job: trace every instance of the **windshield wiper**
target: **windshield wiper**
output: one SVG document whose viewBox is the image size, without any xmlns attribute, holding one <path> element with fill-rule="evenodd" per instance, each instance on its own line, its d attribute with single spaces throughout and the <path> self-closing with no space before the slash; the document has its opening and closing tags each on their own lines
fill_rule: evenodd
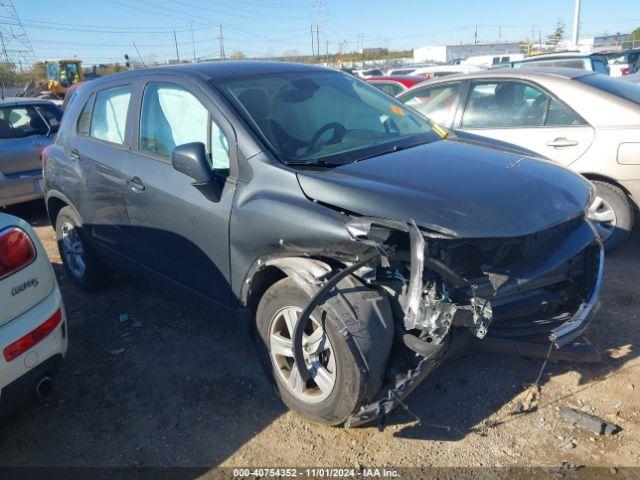
<svg viewBox="0 0 640 480">
<path fill-rule="evenodd" d="M 404 145 L 399 145 L 395 144 L 389 148 L 361 158 L 355 159 L 353 163 L 384 155 L 394 153 L 399 151 L 408 149 L 412 148 L 432 142 L 429 141 L 423 141 Z"/>
<path fill-rule="evenodd" d="M 326 160 L 318 159 L 312 159 L 308 160 L 289 160 L 285 162 L 286 165 L 291 166 L 310 166 L 331 167 L 340 166 L 349 162 L 334 162 Z"/>
</svg>

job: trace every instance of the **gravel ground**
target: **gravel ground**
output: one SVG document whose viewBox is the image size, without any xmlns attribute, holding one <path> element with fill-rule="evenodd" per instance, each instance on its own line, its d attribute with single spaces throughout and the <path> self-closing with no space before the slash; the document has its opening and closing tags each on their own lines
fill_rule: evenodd
<svg viewBox="0 0 640 480">
<path fill-rule="evenodd" d="M 284 467 L 289 466 L 379 467 L 444 466 L 559 466 L 564 463 L 593 466 L 640 466 L 640 374 L 638 312 L 640 273 L 640 231 L 636 231 L 624 247 L 608 258 L 603 296 L 604 305 L 587 334 L 603 351 L 603 361 L 596 365 L 551 363 L 543 378 L 539 410 L 529 414 L 511 415 L 524 389 L 536 378 L 542 360 L 479 354 L 450 361 L 428 378 L 389 418 L 383 432 L 374 427 L 345 430 L 312 424 L 286 410 L 265 380 L 250 341 L 231 323 L 217 322 L 215 312 L 196 311 L 175 302 L 134 279 L 118 276 L 105 291 L 88 295 L 77 290 L 64 274 L 51 228 L 39 203 L 9 209 L 32 223 L 46 248 L 57 274 L 66 304 L 70 335 L 68 356 L 51 397 L 0 421 L 0 466 L 181 466 L 206 468 L 214 466 Z M 577 429 L 560 419 L 558 408 L 567 404 L 617 423 L 624 429 L 613 437 L 597 436 Z"/>
</svg>

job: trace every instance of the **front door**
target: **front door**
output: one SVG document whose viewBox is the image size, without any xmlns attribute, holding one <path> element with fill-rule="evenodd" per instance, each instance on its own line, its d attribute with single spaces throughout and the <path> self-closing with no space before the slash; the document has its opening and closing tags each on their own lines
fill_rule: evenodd
<svg viewBox="0 0 640 480">
<path fill-rule="evenodd" d="M 133 149 L 127 154 L 124 171 L 127 178 L 126 199 L 131 231 L 132 253 L 135 259 L 155 272 L 224 304 L 230 304 L 228 231 L 231 208 L 236 185 L 229 177 L 230 163 L 234 154 L 235 137 L 230 126 L 220 114 L 211 100 L 197 87 L 176 79 L 176 81 L 151 82 L 141 87 L 142 93 L 137 110 L 141 113 Z M 214 174 L 219 176 L 223 187 L 219 200 L 208 198 L 192 185 L 193 179 L 173 169 L 170 159 L 175 146 L 200 141 L 205 144 Z"/>
<path fill-rule="evenodd" d="M 570 108 L 541 89 L 527 83 L 516 81 L 484 81 L 471 83 L 459 129 L 521 146 L 566 166 L 572 163 L 582 156 L 594 140 L 594 129 Z"/>
</svg>

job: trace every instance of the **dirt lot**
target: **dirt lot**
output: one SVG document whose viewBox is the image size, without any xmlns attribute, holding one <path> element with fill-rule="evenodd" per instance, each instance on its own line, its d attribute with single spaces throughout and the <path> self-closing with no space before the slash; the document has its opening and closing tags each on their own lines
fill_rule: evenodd
<svg viewBox="0 0 640 480">
<path fill-rule="evenodd" d="M 57 381 L 54 393 L 45 403 L 34 404 L 0 423 L 0 465 L 77 466 L 277 466 L 521 466 L 559 466 L 564 461 L 580 465 L 617 466 L 640 466 L 640 360 L 637 355 L 640 338 L 638 303 L 640 299 L 640 231 L 619 251 L 608 259 L 603 299 L 605 304 L 587 335 L 602 348 L 604 360 L 599 365 L 551 364 L 544 377 L 539 410 L 530 414 L 512 415 L 519 394 L 537 375 L 542 360 L 479 354 L 448 362 L 424 382 L 389 419 L 383 432 L 374 427 L 346 430 L 312 424 L 285 410 L 265 380 L 251 344 L 230 324 L 216 322 L 216 313 L 191 310 L 129 278 L 118 276 L 106 291 L 91 295 L 79 292 L 64 275 L 52 230 L 40 205 L 33 204 L 8 211 L 30 220 L 46 247 L 63 291 L 69 321 L 70 343 L 66 364 Z M 613 437 L 601 437 L 578 430 L 560 419 L 558 408 L 567 404 L 617 422 L 624 430 Z"/>
</svg>

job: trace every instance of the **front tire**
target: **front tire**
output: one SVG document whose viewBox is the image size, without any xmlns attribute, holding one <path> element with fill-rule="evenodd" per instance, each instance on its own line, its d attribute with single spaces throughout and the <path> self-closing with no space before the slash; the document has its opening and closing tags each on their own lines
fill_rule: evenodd
<svg viewBox="0 0 640 480">
<path fill-rule="evenodd" d="M 373 311 L 380 294 L 361 285 L 353 279 L 345 279 L 347 283 L 342 285 L 344 296 L 358 314 L 359 331 L 374 340 L 356 349 L 336 327 L 333 310 L 320 307 L 315 309 L 306 328 L 303 342 L 307 364 L 312 379 L 302 383 L 293 360 L 291 334 L 299 316 L 309 301 L 309 296 L 288 277 L 277 282 L 268 289 L 260 300 L 256 313 L 256 337 L 262 363 L 270 379 L 274 384 L 286 406 L 310 420 L 331 425 L 340 425 L 376 394 L 381 385 L 393 335 L 392 319 L 382 323 Z M 362 369 L 357 356 L 367 359 L 368 370 Z"/>
<path fill-rule="evenodd" d="M 80 289 L 91 292 L 95 291 L 106 284 L 110 278 L 110 272 L 102 263 L 95 253 L 82 226 L 80 218 L 72 208 L 67 206 L 61 209 L 56 219 L 56 237 L 61 258 L 66 271 L 69 277 Z"/>
<path fill-rule="evenodd" d="M 612 251 L 620 245 L 629 235 L 632 229 L 634 222 L 634 209 L 628 197 L 620 188 L 607 182 L 599 181 L 592 181 L 596 188 L 597 195 L 588 211 L 587 216 L 594 224 L 604 244 L 607 251 Z"/>
</svg>

